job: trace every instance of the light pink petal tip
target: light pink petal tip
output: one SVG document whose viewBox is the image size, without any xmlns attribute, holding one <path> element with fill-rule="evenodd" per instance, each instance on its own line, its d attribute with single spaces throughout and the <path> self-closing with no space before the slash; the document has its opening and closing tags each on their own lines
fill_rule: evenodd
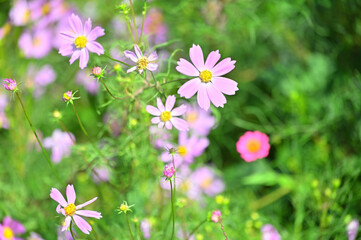
<svg viewBox="0 0 361 240">
<path fill-rule="evenodd" d="M 73 185 L 68 185 L 66 189 L 66 194 L 68 202 L 69 205 L 71 203 L 74 204 L 76 197 L 76 195 L 75 190 Z"/>
<path fill-rule="evenodd" d="M 76 214 L 86 217 L 90 217 L 98 219 L 102 218 L 101 213 L 96 211 L 88 210 L 78 210 L 77 209 Z"/>
<path fill-rule="evenodd" d="M 80 209 L 92 203 L 97 200 L 97 197 L 94 198 L 84 203 L 77 206 L 76 209 Z"/>
<path fill-rule="evenodd" d="M 74 215 L 73 218 L 75 223 L 83 233 L 88 234 L 89 234 L 92 229 L 91 225 L 87 222 L 81 217 L 76 215 Z"/>
<path fill-rule="evenodd" d="M 176 101 L 176 97 L 173 95 L 169 96 L 168 96 L 166 100 L 165 109 L 167 111 L 171 111 L 174 106 Z"/>
<path fill-rule="evenodd" d="M 54 188 L 51 189 L 50 197 L 61 205 L 61 206 L 66 207 L 68 204 L 64 198 L 63 196 L 58 189 Z"/>
<path fill-rule="evenodd" d="M 200 46 L 198 45 L 194 45 L 194 43 L 191 49 L 190 47 L 189 55 L 191 60 L 195 66 L 199 71 L 203 71 L 204 69 L 204 58 L 202 50 Z"/>
</svg>

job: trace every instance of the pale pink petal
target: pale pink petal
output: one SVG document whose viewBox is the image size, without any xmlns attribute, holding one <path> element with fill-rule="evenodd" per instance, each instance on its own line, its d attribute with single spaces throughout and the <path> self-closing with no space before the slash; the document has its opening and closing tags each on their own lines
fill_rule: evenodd
<svg viewBox="0 0 361 240">
<path fill-rule="evenodd" d="M 62 55 L 63 56 L 67 56 L 71 55 L 74 51 L 74 48 L 72 44 L 69 44 L 61 46 L 58 53 Z"/>
<path fill-rule="evenodd" d="M 124 51 L 124 55 L 128 58 L 132 60 L 133 62 L 137 63 L 138 61 L 138 59 L 136 55 L 134 55 L 136 54 L 132 52 L 127 50 L 128 51 Z"/>
<path fill-rule="evenodd" d="M 161 113 L 160 110 L 155 107 L 151 105 L 147 105 L 146 107 L 146 111 L 151 114 L 155 116 L 160 116 Z"/>
<path fill-rule="evenodd" d="M 71 64 L 80 57 L 81 50 L 75 50 L 72 55 L 69 61 L 70 63 Z"/>
<path fill-rule="evenodd" d="M 127 74 L 128 73 L 135 71 L 137 68 L 137 66 L 135 66 L 127 70 Z"/>
<path fill-rule="evenodd" d="M 56 209 L 57 213 L 61 213 L 61 209 L 62 209 L 60 204 L 59 203 Z"/>
<path fill-rule="evenodd" d="M 179 116 L 184 114 L 187 110 L 187 106 L 183 104 L 184 105 L 178 106 L 180 107 L 174 108 L 171 112 L 171 116 Z"/>
<path fill-rule="evenodd" d="M 84 203 L 77 206 L 76 205 L 76 209 L 80 209 L 92 203 L 97 200 L 97 197 L 94 198 Z"/>
<path fill-rule="evenodd" d="M 76 15 L 73 13 L 69 18 L 69 24 L 74 32 L 79 35 L 82 35 L 83 33 L 83 25 L 81 20 L 78 15 Z"/>
<path fill-rule="evenodd" d="M 209 98 L 214 105 L 214 106 L 219 107 L 223 107 L 226 102 L 227 102 L 226 99 L 222 93 L 217 89 L 213 83 L 207 84 L 207 87 L 206 87 L 208 95 Z"/>
<path fill-rule="evenodd" d="M 160 98 L 158 96 L 157 101 L 157 105 L 158 109 L 162 112 L 166 109 L 165 108 Z"/>
<path fill-rule="evenodd" d="M 70 33 L 61 32 L 60 35 L 63 39 L 70 42 L 70 43 L 74 43 L 74 41 L 76 37 L 73 35 L 68 34 Z"/>
<path fill-rule="evenodd" d="M 67 216 L 65 219 L 62 229 L 62 231 L 66 231 L 69 227 L 70 226 L 71 218 L 70 216 Z"/>
<path fill-rule="evenodd" d="M 88 43 L 87 41 L 86 47 L 89 51 L 97 54 L 100 55 L 104 54 L 104 49 L 101 44 L 100 44 L 97 42 L 93 41 L 89 41 Z"/>
<path fill-rule="evenodd" d="M 234 69 L 236 61 L 230 59 L 232 58 L 228 58 L 224 59 L 215 66 L 211 71 L 213 75 L 213 77 L 218 77 L 228 73 Z"/>
<path fill-rule="evenodd" d="M 138 59 L 142 57 L 143 56 L 141 51 L 138 45 L 135 44 L 134 47 L 134 49 Z"/>
<path fill-rule="evenodd" d="M 169 121 L 168 120 L 165 124 L 165 127 L 169 130 L 173 129 L 172 128 L 172 123 Z"/>
<path fill-rule="evenodd" d="M 193 79 L 192 79 L 183 84 L 178 90 L 177 93 L 182 97 L 184 97 L 188 99 L 192 97 L 200 88 L 202 84 L 201 80 L 199 78 L 195 78 Z"/>
<path fill-rule="evenodd" d="M 189 129 L 189 124 L 184 120 L 180 118 L 176 117 L 172 117 L 170 121 L 171 121 L 175 128 L 179 130 L 180 131 L 188 131 Z"/>
<path fill-rule="evenodd" d="M 161 120 L 160 117 L 153 117 L 151 120 L 152 125 L 153 124 L 157 124 L 160 123 Z"/>
<path fill-rule="evenodd" d="M 158 59 L 158 56 L 156 52 L 155 51 L 151 53 L 148 58 L 148 61 L 154 61 Z"/>
<path fill-rule="evenodd" d="M 203 71 L 205 66 L 204 65 L 204 58 L 202 50 L 200 46 L 198 45 L 193 44 L 193 45 L 189 52 L 190 58 L 192 62 L 199 71 Z"/>
<path fill-rule="evenodd" d="M 96 27 L 91 31 L 87 37 L 88 42 L 89 41 L 93 41 L 97 39 L 99 37 L 105 35 L 104 29 L 98 26 Z"/>
<path fill-rule="evenodd" d="M 83 233 L 88 234 L 89 234 L 89 233 L 92 229 L 91 225 L 87 222 L 81 217 L 76 215 L 73 215 L 73 218 L 75 223 Z"/>
<path fill-rule="evenodd" d="M 89 17 L 88 20 L 85 22 L 84 27 L 84 35 L 87 36 L 88 36 L 91 31 L 92 25 L 91 20 Z"/>
<path fill-rule="evenodd" d="M 238 89 L 237 85 L 239 84 L 235 81 L 224 77 L 213 77 L 212 79 L 212 83 L 223 93 L 229 95 L 234 95 Z"/>
<path fill-rule="evenodd" d="M 176 68 L 177 71 L 185 75 L 190 76 L 199 76 L 200 73 L 199 72 L 191 63 L 186 60 L 182 58 L 177 62 L 178 66 Z"/>
<path fill-rule="evenodd" d="M 167 111 L 171 111 L 174 106 L 176 99 L 177 98 L 173 95 L 169 96 L 168 96 L 166 100 L 165 109 Z"/>
<path fill-rule="evenodd" d="M 214 51 L 210 52 L 210 53 L 207 58 L 205 64 L 205 68 L 209 70 L 213 69 L 214 65 L 218 62 L 221 56 L 219 53 L 219 50 Z"/>
<path fill-rule="evenodd" d="M 67 185 L 66 191 L 67 201 L 68 199 L 68 204 L 72 203 L 73 204 L 74 204 L 76 197 L 76 195 L 75 190 L 73 185 Z"/>
<path fill-rule="evenodd" d="M 154 71 L 158 68 L 158 64 L 154 63 L 148 63 L 147 68 L 149 71 Z"/>
<path fill-rule="evenodd" d="M 68 204 L 65 200 L 63 196 L 58 189 L 54 188 L 51 189 L 50 197 L 61 205 L 61 206 L 66 207 Z"/>
<path fill-rule="evenodd" d="M 197 97 L 197 101 L 200 107 L 205 110 L 207 111 L 209 109 L 210 105 L 210 100 L 208 96 L 205 84 L 201 84 L 198 91 Z"/>
<path fill-rule="evenodd" d="M 161 121 L 158 125 L 158 128 L 163 128 L 165 124 L 165 123 Z"/>
<path fill-rule="evenodd" d="M 89 210 L 78 210 L 74 213 L 76 214 L 87 217 L 92 217 L 98 219 L 100 219 L 102 217 L 100 212 Z"/>
<path fill-rule="evenodd" d="M 89 60 L 89 53 L 87 49 L 83 48 L 81 51 L 79 65 L 80 68 L 83 69 L 87 67 L 87 64 Z"/>
</svg>

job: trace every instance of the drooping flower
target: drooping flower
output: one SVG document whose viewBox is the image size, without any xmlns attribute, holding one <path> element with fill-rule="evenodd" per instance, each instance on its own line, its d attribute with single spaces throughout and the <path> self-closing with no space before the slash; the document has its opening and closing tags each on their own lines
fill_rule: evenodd
<svg viewBox="0 0 361 240">
<path fill-rule="evenodd" d="M 60 131 L 61 130 L 57 129 L 52 133 L 52 136 L 44 139 L 44 147 L 47 148 L 52 149 L 52 153 L 51 158 L 54 163 L 58 163 L 63 159 L 61 158 L 70 156 L 71 151 L 71 147 L 75 144 L 72 142 L 76 140 L 75 139 L 74 135 L 70 133 L 72 138 L 72 140 L 70 137 L 68 133 Z"/>
<path fill-rule="evenodd" d="M 224 191 L 225 187 L 225 185 L 222 179 L 216 174 L 214 169 L 207 166 L 203 166 L 196 169 L 194 171 L 189 177 L 193 182 L 195 184 L 207 195 L 213 197 L 218 194 L 219 194 Z"/>
<path fill-rule="evenodd" d="M 161 128 L 164 126 L 168 129 L 172 129 L 173 126 L 180 131 L 188 131 L 188 123 L 184 120 L 178 117 L 179 116 L 183 115 L 186 111 L 186 107 L 183 103 L 182 105 L 178 107 L 173 109 L 174 106 L 176 101 L 176 97 L 173 95 L 167 97 L 165 107 L 163 104 L 160 98 L 157 98 L 157 108 L 148 104 L 146 107 L 147 112 L 155 116 L 157 116 L 151 119 L 152 124 L 158 124 L 158 127 Z"/>
<path fill-rule="evenodd" d="M 27 240 L 45 240 L 40 236 L 42 235 L 37 234 L 39 233 L 31 232 L 29 238 L 28 236 Z"/>
<path fill-rule="evenodd" d="M 149 220 L 147 219 L 143 219 L 145 220 L 142 220 L 140 224 L 140 228 L 142 232 L 145 239 L 149 239 L 151 236 L 151 232 L 150 234 L 151 228 L 151 224 Z"/>
<path fill-rule="evenodd" d="M 187 110 L 185 114 L 185 120 L 189 123 L 190 129 L 191 132 L 201 136 L 207 136 L 214 125 L 215 123 L 215 119 L 213 115 L 212 115 L 210 111 L 206 111 L 202 109 L 197 105 L 191 105 L 187 104 Z"/>
<path fill-rule="evenodd" d="M 234 95 L 238 89 L 237 86 L 238 83 L 230 79 L 221 76 L 230 72 L 235 68 L 235 61 L 230 58 L 227 58 L 216 64 L 221 56 L 218 51 L 212 51 L 208 56 L 205 62 L 204 61 L 203 53 L 201 47 L 193 44 L 193 46 L 189 52 L 190 58 L 193 64 L 182 58 L 177 62 L 178 66 L 176 67 L 177 71 L 188 76 L 192 76 L 194 78 L 185 83 L 177 90 L 181 97 L 190 98 L 197 93 L 197 101 L 200 107 L 205 110 L 208 110 L 210 106 L 211 101 L 215 107 L 223 107 L 227 101 L 223 94 L 230 95 Z"/>
<path fill-rule="evenodd" d="M 163 15 L 161 11 L 157 9 L 151 9 L 147 15 L 146 16 L 144 23 L 144 34 L 145 34 L 149 36 L 148 41 L 152 43 L 157 44 L 164 42 L 167 40 L 167 27 L 163 19 Z"/>
<path fill-rule="evenodd" d="M 267 135 L 261 132 L 257 131 L 252 132 L 248 130 L 245 134 L 240 137 L 236 145 L 237 150 L 240 154 L 243 159 L 247 162 L 255 161 L 255 160 L 267 157 L 269 153 L 270 146 L 269 143 L 269 139 Z"/>
<path fill-rule="evenodd" d="M 347 226 L 347 230 L 348 240 L 355 240 L 358 232 L 359 225 L 359 221 L 357 219 L 353 219 Z"/>
<path fill-rule="evenodd" d="M 175 171 L 174 167 L 166 165 L 165 164 L 163 175 L 164 173 L 164 176 L 168 179 L 172 178 L 175 172 Z"/>
<path fill-rule="evenodd" d="M 93 77 L 95 76 L 91 76 L 91 71 L 87 70 L 89 69 L 85 69 L 83 70 L 79 70 L 76 75 L 76 83 L 83 86 L 86 90 L 86 91 L 92 95 L 98 94 L 97 93 L 99 89 L 99 85 L 96 78 Z"/>
<path fill-rule="evenodd" d="M 54 188 L 51 189 L 50 197 L 54 200 L 59 203 L 56 209 L 57 212 L 63 214 L 65 218 L 64 224 L 61 231 L 66 231 L 69 227 L 72 219 L 82 232 L 88 235 L 92 229 L 91 225 L 80 216 L 86 217 L 90 217 L 98 219 L 102 217 L 100 212 L 89 210 L 79 210 L 97 200 L 97 197 L 94 198 L 84 203 L 79 205 L 75 206 L 76 194 L 73 185 L 68 185 L 66 190 L 67 202 L 63 196 L 58 189 Z"/>
<path fill-rule="evenodd" d="M 18 238 L 16 235 L 25 233 L 25 227 L 19 222 L 15 220 L 11 219 L 11 217 L 7 216 L 3 219 L 2 225 L 1 223 L 0 226 L 0 239 L 3 240 L 22 240 L 22 238 Z"/>
<path fill-rule="evenodd" d="M 270 224 L 265 224 L 261 229 L 262 236 L 262 240 L 281 240 L 281 237 L 276 229 Z"/>
<path fill-rule="evenodd" d="M 124 51 L 124 55 L 136 64 L 136 66 L 134 66 L 127 70 L 127 73 L 134 71 L 138 68 L 139 73 L 142 74 L 144 70 L 154 71 L 158 68 L 158 64 L 154 63 L 158 58 L 157 54 L 155 51 L 153 52 L 148 56 L 143 55 L 139 47 L 135 43 L 134 47 L 135 53 L 134 53 L 130 51 Z"/>
<path fill-rule="evenodd" d="M 218 210 L 216 210 L 212 212 L 210 219 L 212 221 L 215 223 L 218 223 L 221 219 L 221 212 Z"/>
<path fill-rule="evenodd" d="M 6 90 L 11 91 L 15 91 L 17 88 L 17 82 L 15 80 L 11 79 L 4 79 L 3 82 L 4 80 L 3 86 Z"/>
<path fill-rule="evenodd" d="M 12 24 L 16 26 L 21 26 L 25 25 L 29 22 L 30 18 L 30 11 L 27 0 L 18 0 L 12 8 L 9 13 L 9 17 Z"/>
<path fill-rule="evenodd" d="M 52 32 L 47 28 L 34 28 L 36 29 L 28 30 L 24 31 L 20 37 L 18 41 L 19 48 L 23 51 L 26 58 L 34 58 L 39 59 L 44 57 L 49 54 L 52 48 Z"/>
<path fill-rule="evenodd" d="M 59 52 L 62 56 L 67 56 L 72 55 L 69 62 L 71 64 L 80 57 L 79 66 L 82 70 L 86 67 L 89 60 L 89 51 L 95 53 L 99 55 L 104 54 L 104 49 L 99 43 L 95 41 L 98 37 L 105 35 L 104 29 L 98 26 L 92 29 L 92 24 L 90 18 L 85 22 L 84 27 L 82 21 L 78 15 L 72 14 L 69 18 L 69 24 L 71 29 L 64 31 L 60 33 L 64 40 L 63 45 L 60 47 Z"/>
</svg>

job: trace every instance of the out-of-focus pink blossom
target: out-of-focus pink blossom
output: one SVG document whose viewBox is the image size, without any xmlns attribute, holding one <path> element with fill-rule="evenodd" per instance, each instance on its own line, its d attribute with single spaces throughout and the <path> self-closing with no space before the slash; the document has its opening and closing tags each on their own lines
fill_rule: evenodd
<svg viewBox="0 0 361 240">
<path fill-rule="evenodd" d="M 347 226 L 347 230 L 348 240 L 355 240 L 358 232 L 359 226 L 359 221 L 357 219 L 353 219 Z"/>
<path fill-rule="evenodd" d="M 243 159 L 247 162 L 255 161 L 255 160 L 263 158 L 268 156 L 270 147 L 269 143 L 269 139 L 267 135 L 261 132 L 257 131 L 252 132 L 248 130 L 245 134 L 240 137 L 236 145 L 237 150 L 240 154 Z"/>
<path fill-rule="evenodd" d="M 151 9 L 147 15 L 144 22 L 144 34 L 148 35 L 148 41 L 153 44 L 158 44 L 166 41 L 167 39 L 167 27 L 163 19 L 163 15 L 161 11 L 157 9 Z"/>
<path fill-rule="evenodd" d="M 190 131 L 195 134 L 202 136 L 207 136 L 214 125 L 215 123 L 215 119 L 212 115 L 210 111 L 206 111 L 202 109 L 197 105 L 193 105 L 187 104 L 187 110 L 185 114 L 185 119 L 188 123 L 190 127 Z"/>
<path fill-rule="evenodd" d="M 206 166 L 205 166 L 195 169 L 194 171 L 190 176 L 189 178 L 193 181 L 193 184 L 197 185 L 205 194 L 212 197 L 223 192 L 225 188 L 225 185 L 222 179 L 216 174 L 214 169 L 210 167 Z"/>
<path fill-rule="evenodd" d="M 281 237 L 277 230 L 270 224 L 265 224 L 261 229 L 262 236 L 262 240 L 281 240 Z"/>
<path fill-rule="evenodd" d="M 214 212 L 213 210 L 211 217 L 211 221 L 215 222 L 213 223 L 218 223 L 221 219 L 221 212 L 219 210 L 215 210 Z"/>
<path fill-rule="evenodd" d="M 48 55 L 52 48 L 52 31 L 46 28 L 34 28 L 36 29 L 29 30 L 25 30 L 20 37 L 18 41 L 19 48 L 23 51 L 26 58 L 35 58 L 37 59 L 42 58 Z"/>
<path fill-rule="evenodd" d="M 93 170 L 92 175 L 91 173 L 92 179 L 93 181 L 98 184 L 102 182 L 107 182 L 109 181 L 109 177 L 110 173 L 108 167 L 104 166 L 100 166 L 102 167 L 95 167 Z"/>
<path fill-rule="evenodd" d="M 52 149 L 52 153 L 51 158 L 54 163 L 58 163 L 63 159 L 61 158 L 70 156 L 71 150 L 72 145 L 73 147 L 73 141 L 75 141 L 75 138 L 73 134 L 71 134 L 72 140 L 70 137 L 67 132 L 63 132 L 58 129 L 57 129 L 53 132 L 52 136 L 44 139 L 44 147 L 47 148 Z"/>
<path fill-rule="evenodd" d="M 25 25 L 29 22 L 31 14 L 28 4 L 27 0 L 17 0 L 14 5 L 11 9 L 9 13 L 9 17 L 12 24 L 16 26 L 21 26 Z"/>
<path fill-rule="evenodd" d="M 8 216 L 6 216 L 3 220 L 3 221 L 0 225 L 0 239 L 3 240 L 12 240 L 14 239 L 19 240 L 23 238 L 19 238 L 15 235 L 23 234 L 26 231 L 24 226 L 19 222 L 15 220 Z"/>
<path fill-rule="evenodd" d="M 84 69 L 86 70 L 79 70 L 77 74 L 76 75 L 76 83 L 83 86 L 90 94 L 94 95 L 98 92 L 99 88 L 99 84 L 97 83 L 97 79 L 92 76 L 91 75 L 92 72 L 90 70 Z"/>
<path fill-rule="evenodd" d="M 151 236 L 151 224 L 148 219 L 143 219 L 145 220 L 142 220 L 140 224 L 140 228 L 142 232 L 145 239 L 149 239 Z"/>
<path fill-rule="evenodd" d="M 33 66 L 29 66 L 28 69 L 27 78 L 28 84 L 32 85 L 33 83 L 34 90 L 33 94 L 35 98 L 39 98 L 44 92 L 47 85 L 55 81 L 56 77 L 56 73 L 50 64 L 46 64 L 39 70 L 38 70 Z"/>
<path fill-rule="evenodd" d="M 42 235 L 37 234 L 39 233 L 31 232 L 29 238 L 28 236 L 27 240 L 45 240 L 40 236 Z"/>
</svg>

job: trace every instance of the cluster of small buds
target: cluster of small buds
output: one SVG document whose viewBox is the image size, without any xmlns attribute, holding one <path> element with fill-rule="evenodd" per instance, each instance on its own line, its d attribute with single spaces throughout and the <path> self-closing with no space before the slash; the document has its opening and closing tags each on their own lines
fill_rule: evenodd
<svg viewBox="0 0 361 240">
<path fill-rule="evenodd" d="M 69 103 L 73 104 L 73 101 L 77 99 L 79 99 L 79 97 L 75 97 L 75 93 L 78 91 L 75 91 L 74 93 L 70 91 L 68 91 L 64 93 L 62 99 L 65 103 L 69 104 Z"/>
<path fill-rule="evenodd" d="M 130 10 L 128 6 L 127 5 L 123 3 L 124 4 L 121 4 L 116 7 L 120 12 L 121 13 L 125 14 L 126 15 L 128 14 Z"/>
<path fill-rule="evenodd" d="M 4 81 L 3 85 L 6 90 L 16 92 L 18 90 L 16 81 L 9 78 L 10 79 L 6 79 L 2 80 Z"/>
<path fill-rule="evenodd" d="M 174 175 L 175 171 L 174 167 L 166 165 L 165 164 L 164 171 L 164 176 L 168 179 L 172 178 Z"/>
<path fill-rule="evenodd" d="M 127 214 L 128 212 L 132 212 L 131 207 L 135 205 L 127 205 L 129 204 L 125 201 L 123 201 L 123 202 L 120 206 L 118 210 L 119 215 L 120 214 L 123 213 Z"/>
<path fill-rule="evenodd" d="M 221 219 L 221 212 L 218 210 L 214 210 L 216 211 L 213 211 L 210 217 L 210 220 L 214 222 L 214 223 L 218 223 Z"/>
</svg>

